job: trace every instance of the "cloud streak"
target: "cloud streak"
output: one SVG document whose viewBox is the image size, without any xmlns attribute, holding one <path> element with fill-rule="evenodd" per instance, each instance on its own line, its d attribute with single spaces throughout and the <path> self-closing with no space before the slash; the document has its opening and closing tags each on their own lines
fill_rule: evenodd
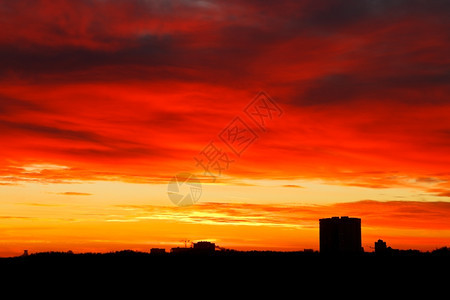
<svg viewBox="0 0 450 300">
<path fill-rule="evenodd" d="M 75 192 L 64 192 L 60 193 L 56 193 L 59 195 L 70 196 L 90 196 L 93 194 L 89 193 Z"/>
<path fill-rule="evenodd" d="M 327 217 L 344 215 L 362 217 L 362 227 L 374 229 L 399 228 L 413 230 L 441 230 L 445 232 L 450 230 L 450 222 L 448 218 L 450 211 L 450 203 L 444 202 L 398 201 L 384 201 L 364 200 L 355 202 L 348 202 L 325 205 L 299 205 L 228 203 L 200 203 L 194 206 L 181 208 L 177 207 L 172 207 L 128 205 L 118 205 L 117 207 L 123 209 L 131 209 L 137 214 L 128 216 L 130 219 L 137 220 L 153 219 L 200 224 L 260 226 L 271 226 L 290 227 L 299 229 L 304 228 L 318 228 L 318 219 Z"/>
</svg>

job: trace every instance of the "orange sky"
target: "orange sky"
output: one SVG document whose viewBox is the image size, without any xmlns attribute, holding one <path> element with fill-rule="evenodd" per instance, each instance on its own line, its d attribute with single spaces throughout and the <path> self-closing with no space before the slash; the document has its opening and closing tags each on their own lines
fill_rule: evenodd
<svg viewBox="0 0 450 300">
<path fill-rule="evenodd" d="M 42 0 L 0 2 L 0 131 L 2 135 L 0 154 L 0 256 L 17 255 L 27 248 L 31 252 L 53 250 L 102 251 L 180 246 L 183 240 L 211 240 L 224 247 L 239 249 L 301 250 L 305 248 L 318 249 L 318 218 L 342 215 L 362 218 L 363 247 L 370 252 L 374 241 L 381 237 L 393 248 L 430 250 L 450 244 L 450 131 L 449 38 L 448 4 L 438 1 L 376 1 L 362 0 L 276 1 L 157 1 Z M 202 178 L 202 171 L 194 159 L 212 140 L 234 160 L 215 182 L 205 181 L 200 202 L 190 207 L 175 207 L 167 196 L 167 182 L 179 172 L 191 172 Z M 241 117 L 258 137 L 239 157 L 221 142 L 219 135 L 235 117 Z M 266 132 L 249 119 L 244 110 L 260 90 L 266 91 L 283 111 L 267 123 Z"/>
</svg>

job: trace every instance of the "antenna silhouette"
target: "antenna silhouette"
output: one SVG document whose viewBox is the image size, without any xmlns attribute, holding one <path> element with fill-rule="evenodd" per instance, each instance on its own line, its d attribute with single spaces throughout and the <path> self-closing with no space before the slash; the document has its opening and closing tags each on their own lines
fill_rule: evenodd
<svg viewBox="0 0 450 300">
<path fill-rule="evenodd" d="M 190 243 L 191 241 L 186 239 L 181 241 L 184 242 L 185 248 L 187 248 L 187 243 Z"/>
</svg>

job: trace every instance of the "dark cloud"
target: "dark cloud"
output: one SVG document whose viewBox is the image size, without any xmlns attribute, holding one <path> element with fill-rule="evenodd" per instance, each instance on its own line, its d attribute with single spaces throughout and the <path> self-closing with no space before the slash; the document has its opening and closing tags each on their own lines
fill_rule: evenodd
<svg viewBox="0 0 450 300">
<path fill-rule="evenodd" d="M 25 111 L 47 111 L 47 108 L 44 108 L 44 106 L 31 101 L 30 101 L 14 98 L 0 94 L 0 114 L 3 115 L 8 115 L 16 113 L 21 113 Z"/>
<path fill-rule="evenodd" d="M 174 46 L 170 44 L 169 38 L 163 38 L 147 36 L 134 40 L 130 40 L 128 44 L 124 49 L 113 50 L 97 49 L 88 49 L 81 47 L 72 46 L 52 47 L 39 45 L 31 48 L 24 49 L 19 47 L 7 46 L 0 48 L 0 59 L 3 66 L 2 70 L 3 76 L 9 75 L 9 71 L 21 73 L 30 73 L 34 75 L 53 73 L 64 73 L 89 69 L 93 69 L 97 67 L 121 65 L 154 66 L 169 64 L 173 53 Z M 125 40 L 123 43 L 127 44 Z"/>
<path fill-rule="evenodd" d="M 6 79 L 11 73 L 30 79 L 67 81 L 118 80 L 135 79 L 146 80 L 178 80 L 230 84 L 242 81 L 260 80 L 261 74 L 252 67 L 259 63 L 263 67 L 266 60 L 270 62 L 272 58 L 265 57 L 267 51 L 290 40 L 305 37 L 315 37 L 321 39 L 326 35 L 339 34 L 345 27 L 345 36 L 353 35 L 362 37 L 405 18 L 417 17 L 417 25 L 421 23 L 419 16 L 433 14 L 433 21 L 439 20 L 448 27 L 449 22 L 444 20 L 443 12 L 448 5 L 445 1 L 330 0 L 310 1 L 249 1 L 244 3 L 235 1 L 177 1 L 173 3 L 164 1 L 123 1 L 109 2 L 86 0 L 62 10 L 67 17 L 34 21 L 44 33 L 41 40 L 33 38 L 32 31 L 23 33 L 26 42 L 14 43 L 10 40 L 0 41 L 0 78 Z M 373 54 L 368 59 L 383 63 L 394 69 L 409 67 L 414 57 L 405 60 L 405 52 L 393 55 L 395 47 L 410 47 L 402 44 L 404 32 L 400 32 L 401 37 L 391 37 L 388 49 L 383 39 L 360 49 L 350 49 L 335 59 L 349 59 L 372 50 Z M 343 99 L 359 93 L 346 87 L 355 83 L 351 74 L 335 70 L 321 79 L 333 89 L 343 93 Z M 306 53 L 319 46 L 320 53 L 334 41 L 325 39 L 317 45 L 309 43 L 298 49 L 298 56 L 293 56 L 293 64 L 301 62 Z M 3 5 L 5 10 L 19 12 L 19 7 L 14 4 Z M 315 102 L 322 98 L 312 86 L 310 93 Z M 415 62 L 416 69 L 429 67 L 429 62 Z M 62 3 L 57 2 L 49 8 L 64 8 Z M 440 71 L 447 74 L 446 81 L 448 77 L 448 68 Z M 417 56 L 430 54 L 413 52 Z M 336 87 L 339 83 L 343 84 L 342 90 Z M 414 35 L 414 27 L 407 34 Z M 54 41 L 48 42 L 48 36 L 53 37 Z M 39 6 L 31 1 L 31 7 Z M 156 24 L 148 25 L 150 19 Z M 191 25 L 196 29 L 186 30 Z"/>
<path fill-rule="evenodd" d="M 255 52 L 250 49 L 244 50 L 245 46 L 230 45 L 226 47 L 198 48 L 193 48 L 188 44 L 184 44 L 187 37 L 176 39 L 170 36 L 160 37 L 146 36 L 138 39 L 134 39 L 124 43 L 123 47 L 117 50 L 91 49 L 67 46 L 56 48 L 50 48 L 46 46 L 37 46 L 32 49 L 20 49 L 8 46 L 0 48 L 0 61 L 2 65 L 0 72 L 0 78 L 6 79 L 13 74 L 19 77 L 40 82 L 71 82 L 137 80 L 180 80 L 186 82 L 212 82 L 236 80 L 248 74 L 244 72 L 245 59 L 254 56 Z"/>
<path fill-rule="evenodd" d="M 74 157 L 90 157 L 98 161 L 108 161 L 112 158 L 137 158 L 157 156 L 161 157 L 169 155 L 170 149 L 160 147 L 153 145 L 149 142 L 144 145 L 133 140 L 124 139 L 113 136 L 102 135 L 93 131 L 68 129 L 51 126 L 42 125 L 35 123 L 26 123 L 6 121 L 0 120 L 0 130 L 9 134 L 23 139 L 25 143 L 31 139 L 46 137 L 60 143 L 58 148 L 53 145 L 47 146 L 44 144 L 34 146 L 35 151 L 42 151 L 55 154 L 59 153 L 65 156 Z"/>
<path fill-rule="evenodd" d="M 305 105 L 314 105 L 327 104 L 340 103 L 354 98 L 367 90 L 367 87 L 364 87 L 364 83 L 360 81 L 355 77 L 344 74 L 333 74 L 331 75 L 327 75 L 317 80 L 313 83 L 308 86 L 310 86 L 302 96 L 301 99 L 301 104 Z"/>
<path fill-rule="evenodd" d="M 442 12 L 450 8 L 448 1 L 396 0 L 320 0 L 316 1 L 306 1 L 302 8 L 303 12 L 301 19 L 291 20 L 292 24 L 299 28 L 303 28 L 311 34 L 326 34 L 336 33 L 342 31 L 357 33 L 369 30 L 374 30 L 382 26 L 410 17 L 419 18 L 425 16 L 429 17 L 434 15 L 438 18 L 444 17 Z"/>
<path fill-rule="evenodd" d="M 299 87 L 299 95 L 293 99 L 292 103 L 300 106 L 309 105 L 334 105 L 347 104 L 351 101 L 366 100 L 382 102 L 389 98 L 393 101 L 404 102 L 410 104 L 417 104 L 446 103 L 446 97 L 430 97 L 431 92 L 436 89 L 450 92 L 450 73 L 446 72 L 431 74 L 399 74 L 394 76 L 390 74 L 372 76 L 369 74 L 358 74 L 349 72 L 349 73 L 340 73 L 326 75 L 317 79 L 298 83 Z M 400 96 L 403 90 L 414 91 L 416 97 L 406 97 Z"/>
<path fill-rule="evenodd" d="M 11 132 L 34 135 L 39 135 L 54 138 L 70 140 L 75 140 L 93 142 L 102 142 L 102 137 L 96 133 L 82 130 L 78 130 L 66 129 L 38 124 L 34 123 L 28 123 L 8 121 L 0 120 L 0 130 L 7 132 Z"/>
<path fill-rule="evenodd" d="M 71 157 L 89 157 L 99 162 L 111 162 L 111 159 L 138 159 L 156 157 L 163 158 L 169 156 L 170 152 L 168 149 L 147 147 L 138 147 L 124 146 L 120 147 L 116 146 L 113 146 L 105 149 L 89 148 L 64 148 L 54 151 L 59 152 L 64 155 L 68 155 Z"/>
</svg>

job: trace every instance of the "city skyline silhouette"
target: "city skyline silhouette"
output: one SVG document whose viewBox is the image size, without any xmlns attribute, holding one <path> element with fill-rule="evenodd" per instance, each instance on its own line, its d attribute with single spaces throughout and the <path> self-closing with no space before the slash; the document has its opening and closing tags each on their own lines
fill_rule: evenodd
<svg viewBox="0 0 450 300">
<path fill-rule="evenodd" d="M 334 216 L 332 217 L 319 219 L 320 231 L 319 238 L 320 250 L 306 249 L 290 251 L 278 251 L 256 250 L 252 249 L 244 251 L 222 247 L 213 242 L 203 240 L 199 241 L 183 240 L 184 246 L 180 246 L 172 247 L 168 252 L 166 248 L 156 247 L 152 247 L 148 252 L 136 251 L 129 249 L 123 249 L 115 252 L 93 253 L 89 252 L 85 253 L 76 253 L 79 255 L 94 255 L 105 254 L 121 256 L 124 255 L 139 255 L 148 254 L 156 256 L 175 255 L 194 256 L 209 256 L 219 253 L 233 256 L 238 254 L 247 253 L 257 255 L 272 253 L 284 254 L 301 253 L 307 255 L 317 254 L 319 253 L 323 256 L 360 256 L 364 254 L 374 254 L 378 256 L 416 256 L 426 254 L 440 256 L 450 256 L 450 247 L 445 246 L 424 252 L 416 249 L 394 249 L 381 239 L 374 242 L 374 247 L 370 247 L 371 251 L 367 252 L 362 246 L 361 237 L 361 219 L 359 218 L 344 216 Z M 63 251 L 51 251 L 31 253 L 28 249 L 24 249 L 22 255 L 13 256 L 26 258 L 30 255 L 52 257 L 74 255 L 73 250 Z"/>
</svg>

